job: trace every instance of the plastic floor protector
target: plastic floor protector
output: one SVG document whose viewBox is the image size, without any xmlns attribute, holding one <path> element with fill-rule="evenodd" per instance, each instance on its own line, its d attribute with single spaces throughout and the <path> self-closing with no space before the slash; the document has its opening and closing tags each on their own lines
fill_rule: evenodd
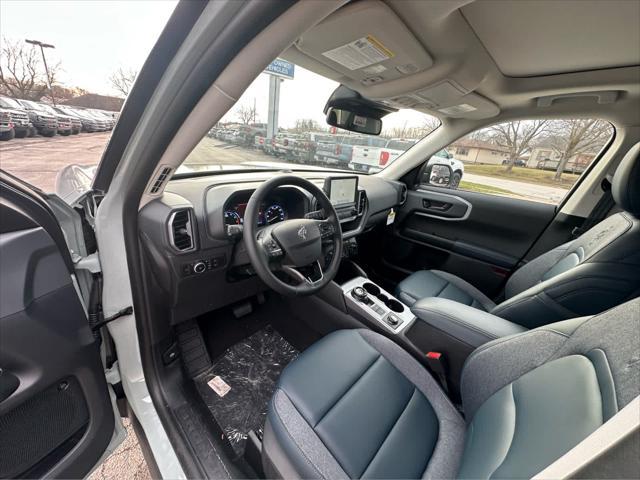
<svg viewBox="0 0 640 480">
<path fill-rule="evenodd" d="M 196 381 L 197 388 L 206 404 L 237 456 L 241 457 L 244 452 L 247 436 L 250 430 L 261 432 L 265 422 L 268 403 L 274 391 L 278 379 L 283 369 L 300 353 L 269 325 L 227 349 L 223 355 L 214 361 L 211 370 Z"/>
</svg>

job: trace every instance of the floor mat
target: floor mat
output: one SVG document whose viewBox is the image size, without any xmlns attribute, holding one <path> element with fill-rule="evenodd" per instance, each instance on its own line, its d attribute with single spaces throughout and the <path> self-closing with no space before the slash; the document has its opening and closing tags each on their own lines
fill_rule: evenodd
<svg viewBox="0 0 640 480">
<path fill-rule="evenodd" d="M 269 325 L 227 349 L 224 354 L 213 362 L 212 370 L 196 382 L 198 390 L 238 457 L 242 456 L 249 430 L 259 431 L 263 428 L 266 416 L 267 405 L 275 389 L 276 382 L 285 366 L 297 357 L 299 352 Z"/>
</svg>

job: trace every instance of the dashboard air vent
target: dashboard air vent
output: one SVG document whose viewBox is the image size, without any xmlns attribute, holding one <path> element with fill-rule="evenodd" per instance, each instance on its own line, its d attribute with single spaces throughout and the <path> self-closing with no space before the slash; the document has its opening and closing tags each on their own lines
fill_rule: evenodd
<svg viewBox="0 0 640 480">
<path fill-rule="evenodd" d="M 171 243 L 174 248 L 179 251 L 188 251 L 193 249 L 194 247 L 193 231 L 191 219 L 191 210 L 187 209 L 183 209 L 174 212 L 170 218 L 169 226 Z"/>
<path fill-rule="evenodd" d="M 366 209 L 367 203 L 367 198 L 366 193 L 364 190 L 360 190 L 362 191 L 359 191 L 358 201 L 357 212 L 358 215 L 362 215 Z"/>
<path fill-rule="evenodd" d="M 402 183 L 400 190 L 400 196 L 399 201 L 400 205 L 404 205 L 406 203 L 408 195 L 408 190 L 406 185 Z"/>
<path fill-rule="evenodd" d="M 172 171 L 172 167 L 162 167 L 159 172 L 154 182 L 149 191 L 150 194 L 155 194 L 162 191 L 162 188 L 168 179 L 170 174 Z"/>
</svg>

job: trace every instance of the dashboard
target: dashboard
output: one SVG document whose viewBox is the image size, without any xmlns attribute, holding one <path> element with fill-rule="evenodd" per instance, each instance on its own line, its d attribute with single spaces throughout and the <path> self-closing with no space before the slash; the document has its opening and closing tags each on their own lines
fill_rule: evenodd
<svg viewBox="0 0 640 480">
<path fill-rule="evenodd" d="M 242 236 L 247 204 L 256 188 L 280 172 L 274 171 L 254 172 L 231 172 L 171 180 L 162 195 L 146 204 L 139 212 L 140 237 L 158 293 L 157 298 L 170 313 L 175 323 L 251 297 L 267 288 L 254 273 L 247 254 Z M 362 233 L 379 225 L 385 225 L 390 210 L 404 201 L 406 190 L 402 183 L 390 181 L 374 176 L 358 176 L 321 171 L 295 172 L 328 192 L 340 219 L 344 240 L 351 242 Z M 316 202 L 311 194 L 295 186 L 280 186 L 262 204 L 256 221 L 260 227 L 295 218 L 316 218 L 317 211 Z M 331 189 L 327 190 L 326 183 L 335 181 Z M 352 195 L 355 178 L 355 200 Z"/>
</svg>

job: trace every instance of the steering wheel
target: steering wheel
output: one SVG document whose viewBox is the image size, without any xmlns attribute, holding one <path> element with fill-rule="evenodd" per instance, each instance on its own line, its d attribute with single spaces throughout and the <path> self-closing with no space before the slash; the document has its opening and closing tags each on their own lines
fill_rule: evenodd
<svg viewBox="0 0 640 480">
<path fill-rule="evenodd" d="M 258 276 L 272 289 L 284 295 L 295 296 L 311 295 L 325 287 L 336 275 L 341 261 L 343 244 L 342 231 L 337 213 L 325 193 L 313 183 L 301 177 L 290 175 L 281 175 L 267 181 L 255 190 L 249 200 L 245 211 L 243 236 L 249 259 Z M 320 215 L 320 219 L 292 219 L 262 227 L 258 226 L 259 211 L 264 201 L 273 190 L 284 185 L 298 186 L 313 195 L 318 202 Z M 325 264 L 326 255 L 332 246 L 333 253 L 329 262 Z M 285 273 L 285 281 L 277 276 L 277 272 Z"/>
</svg>

